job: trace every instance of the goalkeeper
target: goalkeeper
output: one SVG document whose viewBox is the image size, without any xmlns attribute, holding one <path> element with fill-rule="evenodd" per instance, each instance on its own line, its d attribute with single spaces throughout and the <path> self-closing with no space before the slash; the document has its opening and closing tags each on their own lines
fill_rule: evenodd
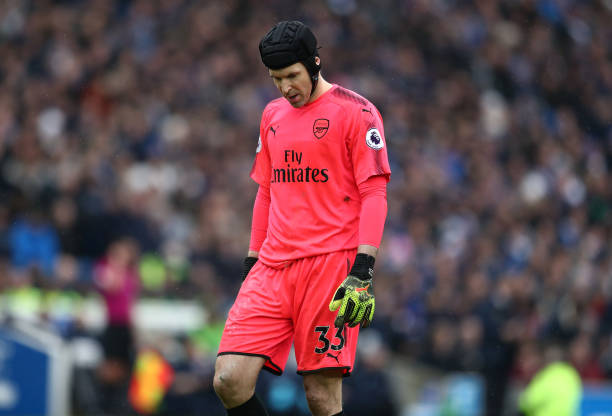
<svg viewBox="0 0 612 416">
<path fill-rule="evenodd" d="M 293 344 L 310 411 L 316 416 L 342 415 L 342 377 L 350 375 L 353 368 L 359 328 L 369 326 L 375 311 L 373 274 L 375 259 L 382 235 L 387 211 L 386 188 L 390 175 L 382 118 L 374 105 L 358 94 L 325 80 L 320 73 L 321 65 L 316 38 L 308 27 L 297 21 L 277 23 L 260 41 L 259 48 L 261 58 L 282 97 L 268 103 L 262 114 L 258 142 L 251 178 L 260 185 L 254 203 L 250 245 L 244 264 L 244 281 L 227 318 L 216 362 L 214 386 L 229 415 L 265 415 L 266 411 L 254 392 L 257 377 L 262 368 L 278 375 L 282 373 Z"/>
</svg>

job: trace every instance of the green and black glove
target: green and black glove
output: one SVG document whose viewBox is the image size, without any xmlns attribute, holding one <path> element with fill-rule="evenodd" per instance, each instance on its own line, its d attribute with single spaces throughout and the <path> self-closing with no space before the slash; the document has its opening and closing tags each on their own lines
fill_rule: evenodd
<svg viewBox="0 0 612 416">
<path fill-rule="evenodd" d="M 258 258 L 256 257 L 252 257 L 248 256 L 244 259 L 243 266 L 242 276 L 242 280 L 243 282 L 246 278 L 251 269 L 255 264 L 258 260 Z"/>
<path fill-rule="evenodd" d="M 373 269 L 375 257 L 362 253 L 358 253 L 354 263 L 347 277 L 337 289 L 329 306 L 330 311 L 334 311 L 338 310 L 334 325 L 339 328 L 346 324 L 352 327 L 361 324 L 362 329 L 368 326 L 372 320 L 375 308 L 375 300 L 372 283 Z"/>
</svg>

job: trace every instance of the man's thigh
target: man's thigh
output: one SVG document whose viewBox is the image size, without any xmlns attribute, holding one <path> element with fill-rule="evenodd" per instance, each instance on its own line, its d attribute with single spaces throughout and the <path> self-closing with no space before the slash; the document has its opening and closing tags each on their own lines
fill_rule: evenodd
<svg viewBox="0 0 612 416">
<path fill-rule="evenodd" d="M 293 326 L 287 299 L 294 297 L 288 291 L 287 269 L 273 269 L 257 261 L 242 285 L 237 297 L 228 315 L 218 352 L 219 357 L 226 355 L 240 355 L 248 357 L 260 357 L 265 359 L 265 369 L 277 374 L 281 374 L 284 368 L 290 352 L 293 335 Z"/>
<path fill-rule="evenodd" d="M 296 298 L 300 304 L 294 306 L 294 310 L 299 312 L 294 315 L 295 334 L 294 343 L 299 375 L 305 375 L 320 372 L 329 369 L 341 369 L 344 375 L 350 374 L 354 363 L 359 327 L 348 328 L 345 324 L 343 328 L 335 328 L 334 323 L 336 312 L 329 311 L 329 303 L 336 289 L 347 276 L 350 265 L 354 259 L 356 250 L 346 250 L 306 259 L 313 264 L 307 265 L 311 271 L 309 276 L 302 281 L 296 282 Z"/>
<path fill-rule="evenodd" d="M 341 394 L 343 375 L 342 369 L 329 369 L 318 372 L 306 374 L 303 377 L 303 383 L 306 390 L 313 388 L 327 390 L 330 394 L 341 396 Z"/>
</svg>

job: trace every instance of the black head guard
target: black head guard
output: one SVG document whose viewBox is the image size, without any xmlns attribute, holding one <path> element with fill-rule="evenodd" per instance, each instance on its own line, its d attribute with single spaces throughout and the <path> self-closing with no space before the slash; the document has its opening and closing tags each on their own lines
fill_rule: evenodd
<svg viewBox="0 0 612 416">
<path fill-rule="evenodd" d="M 312 80 L 312 92 L 315 88 L 318 80 L 321 65 L 316 63 L 315 58 L 319 56 L 317 48 L 317 40 L 310 28 L 299 21 L 284 21 L 276 24 L 262 39 L 259 44 L 259 49 L 262 61 L 266 67 L 274 70 L 284 68 L 298 62 L 303 63 L 307 70 Z"/>
</svg>

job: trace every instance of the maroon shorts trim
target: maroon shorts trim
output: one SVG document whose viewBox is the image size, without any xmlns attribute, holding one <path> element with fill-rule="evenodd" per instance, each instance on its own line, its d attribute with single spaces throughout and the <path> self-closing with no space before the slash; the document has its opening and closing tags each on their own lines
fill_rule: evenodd
<svg viewBox="0 0 612 416">
<path fill-rule="evenodd" d="M 347 366 L 343 366 L 339 367 L 324 367 L 316 369 L 310 370 L 298 370 L 297 373 L 298 374 L 303 376 L 304 375 L 310 374 L 317 373 L 327 370 L 336 369 L 344 370 L 342 376 L 343 377 L 349 377 L 351 374 L 351 367 Z"/>
<path fill-rule="evenodd" d="M 218 352 L 217 356 L 226 355 L 238 355 L 249 356 L 260 357 L 266 359 L 266 361 L 262 369 L 269 371 L 273 374 L 278 376 L 282 375 L 282 371 L 279 366 L 274 363 L 269 356 L 263 355 L 264 354 L 249 353 L 230 351 L 226 351 L 222 352 Z"/>
</svg>

